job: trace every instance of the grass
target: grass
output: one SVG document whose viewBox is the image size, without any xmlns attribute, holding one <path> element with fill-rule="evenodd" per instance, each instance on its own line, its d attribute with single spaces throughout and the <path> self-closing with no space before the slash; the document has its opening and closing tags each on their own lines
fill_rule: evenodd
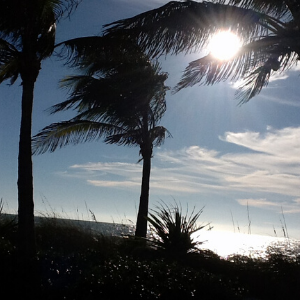
<svg viewBox="0 0 300 300">
<path fill-rule="evenodd" d="M 226 299 L 231 300 L 253 298 L 262 300 L 271 299 L 300 299 L 300 251 L 287 245 L 275 245 L 268 248 L 266 257 L 256 258 L 238 255 L 232 255 L 226 260 L 207 250 L 188 252 L 179 258 L 170 255 L 166 252 L 157 250 L 144 240 L 137 240 L 132 237 L 117 237 L 104 235 L 96 233 L 86 226 L 82 227 L 47 216 L 37 223 L 36 230 L 39 267 L 42 292 L 42 299 L 48 300 L 57 299 L 136 299 L 198 299 L 205 300 Z M 14 300 L 13 291 L 18 292 L 15 285 L 16 227 L 16 220 L 9 220 L 0 214 L 0 273 L 1 291 L 4 296 L 7 292 Z"/>
</svg>

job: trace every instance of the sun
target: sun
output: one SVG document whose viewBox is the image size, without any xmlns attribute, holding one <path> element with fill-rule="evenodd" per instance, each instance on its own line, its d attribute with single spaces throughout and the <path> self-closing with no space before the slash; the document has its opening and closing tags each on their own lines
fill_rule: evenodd
<svg viewBox="0 0 300 300">
<path fill-rule="evenodd" d="M 238 36 L 233 33 L 229 31 L 219 31 L 218 33 L 213 36 L 209 44 L 208 49 L 213 56 L 218 59 L 224 61 L 231 59 L 238 51 L 241 46 L 241 41 Z"/>
</svg>

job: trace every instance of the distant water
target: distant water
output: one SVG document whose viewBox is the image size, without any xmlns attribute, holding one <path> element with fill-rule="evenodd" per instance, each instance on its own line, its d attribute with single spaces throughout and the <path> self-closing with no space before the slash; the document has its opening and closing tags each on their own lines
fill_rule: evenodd
<svg viewBox="0 0 300 300">
<path fill-rule="evenodd" d="M 212 231 L 199 231 L 199 234 L 195 234 L 193 237 L 195 241 L 203 242 L 199 248 L 202 249 L 208 249 L 225 258 L 230 255 L 237 254 L 249 256 L 264 256 L 266 251 L 269 246 L 274 246 L 284 248 L 288 247 L 289 249 L 293 248 L 298 250 L 300 253 L 300 241 L 283 238 L 272 237 L 260 235 L 225 232 L 210 230 Z M 87 221 L 67 220 L 80 226 L 90 228 L 96 232 L 108 235 L 122 236 L 123 235 L 134 235 L 135 230 L 135 226 L 131 225 L 113 223 L 95 222 Z"/>
<path fill-rule="evenodd" d="M 202 243 L 199 247 L 201 249 L 208 249 L 225 258 L 231 255 L 236 254 L 256 256 L 263 256 L 269 246 L 274 246 L 284 248 L 293 249 L 300 253 L 300 241 L 296 240 L 251 234 L 247 234 L 218 231 L 210 230 L 212 231 L 207 231 L 203 230 L 193 236 L 194 240 L 198 241 Z M 90 221 L 54 218 L 55 222 L 60 222 L 65 224 L 69 224 L 94 231 L 96 233 L 101 233 L 110 236 L 115 236 L 134 235 L 135 230 L 135 226 L 126 224 L 111 223 Z M 37 224 L 46 218 L 40 217 L 35 217 L 36 224 Z M 9 218 L 16 218 L 16 215 L 4 215 Z"/>
<path fill-rule="evenodd" d="M 300 241 L 291 239 L 274 237 L 253 234 L 231 233 L 233 232 L 211 231 L 204 231 L 199 234 L 194 236 L 194 239 L 203 243 L 199 248 L 211 250 L 220 256 L 225 258 L 230 255 L 237 254 L 249 256 L 250 255 L 254 257 L 261 256 L 261 257 L 265 256 L 268 247 L 275 247 L 283 249 L 281 250 L 293 249 L 298 251 L 299 254 L 300 250 Z"/>
<path fill-rule="evenodd" d="M 100 222 L 80 220 L 69 219 L 53 217 L 45 217 L 35 216 L 35 221 L 36 225 L 37 225 L 45 220 L 52 220 L 58 223 L 76 226 L 94 231 L 96 233 L 100 233 L 105 235 L 109 235 L 118 236 L 134 234 L 134 226 L 125 224 L 112 223 Z M 17 215 L 9 214 L 1 214 L 0 216 L 10 219 L 17 219 Z"/>
<path fill-rule="evenodd" d="M 133 235 L 135 230 L 134 226 L 126 224 L 111 223 L 91 221 L 78 220 L 66 219 L 60 219 L 56 218 L 55 221 L 70 225 L 88 229 L 94 231 L 95 233 L 99 233 L 110 236 L 112 236 Z M 43 217 L 35 217 L 35 218 L 37 224 L 43 220 Z"/>
</svg>

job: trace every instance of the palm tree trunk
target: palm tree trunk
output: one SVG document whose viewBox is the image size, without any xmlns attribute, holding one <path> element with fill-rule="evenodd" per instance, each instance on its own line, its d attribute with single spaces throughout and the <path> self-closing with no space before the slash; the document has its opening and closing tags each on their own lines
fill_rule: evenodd
<svg viewBox="0 0 300 300">
<path fill-rule="evenodd" d="M 146 237 L 147 231 L 147 218 L 148 214 L 149 196 L 150 174 L 151 168 L 152 146 L 151 144 L 143 150 L 141 150 L 143 158 L 143 170 L 141 190 L 140 200 L 137 220 L 136 227 L 135 236 L 138 237 Z"/>
<path fill-rule="evenodd" d="M 35 245 L 34 226 L 34 213 L 33 190 L 33 177 L 31 147 L 31 136 L 32 118 L 33 96 L 34 83 L 27 83 L 23 82 L 22 109 L 22 113 L 20 131 L 18 166 L 18 206 L 18 244 L 20 255 L 28 257 L 35 257 L 36 253 Z"/>
<path fill-rule="evenodd" d="M 34 299 L 39 290 L 37 266 L 36 247 L 35 239 L 34 218 L 33 184 L 33 170 L 32 163 L 31 140 L 33 98 L 35 79 L 27 81 L 23 79 L 22 109 L 19 146 L 18 169 L 18 250 L 18 288 L 22 293 L 25 299 L 28 295 L 28 298 Z"/>
</svg>

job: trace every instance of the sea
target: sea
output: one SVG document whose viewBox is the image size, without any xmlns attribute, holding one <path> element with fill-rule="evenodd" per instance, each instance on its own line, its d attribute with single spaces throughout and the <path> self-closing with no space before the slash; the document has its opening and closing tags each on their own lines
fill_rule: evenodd
<svg viewBox="0 0 300 300">
<path fill-rule="evenodd" d="M 210 231 L 204 231 L 194 238 L 201 243 L 200 248 L 211 250 L 223 258 L 227 258 L 233 255 L 243 255 L 253 257 L 267 257 L 268 254 L 275 251 L 279 252 L 280 251 L 285 254 L 290 253 L 296 253 L 300 254 L 300 241 L 294 239 L 253 234 L 248 234 L 233 232 L 212 230 Z"/>
<path fill-rule="evenodd" d="M 273 250 L 286 252 L 300 253 L 300 241 L 288 238 L 275 237 L 253 234 L 246 234 L 234 232 L 222 231 L 215 230 L 201 230 L 192 236 L 193 240 L 199 242 L 199 249 L 212 251 L 221 257 L 225 259 L 233 255 L 242 255 L 254 257 L 266 257 L 268 253 Z M 61 219 L 61 222 L 69 222 L 74 225 L 89 229 L 97 233 L 112 236 L 123 236 L 134 235 L 135 230 L 135 226 L 131 224 L 108 223 L 104 222 Z M 35 219 L 39 222 L 39 216 Z"/>
<path fill-rule="evenodd" d="M 284 253 L 300 253 L 300 240 L 296 240 L 288 238 L 275 237 L 253 234 L 246 234 L 234 232 L 222 231 L 215 230 L 201 230 L 192 236 L 193 240 L 198 242 L 199 249 L 212 251 L 221 257 L 225 259 L 233 255 L 242 255 L 254 257 L 266 257 L 269 252 L 275 249 Z M 90 230 L 96 234 L 98 233 L 109 236 L 127 236 L 134 235 L 135 230 L 135 226 L 131 224 L 110 223 L 104 222 L 67 219 L 58 218 L 54 217 L 55 222 L 60 222 L 66 224 L 68 224 Z M 46 218 L 37 216 L 34 218 L 37 225 Z M 2 217 L 11 218 L 16 218 L 16 215 L 1 214 Z M 52 218 L 47 215 L 47 219 Z"/>
</svg>

